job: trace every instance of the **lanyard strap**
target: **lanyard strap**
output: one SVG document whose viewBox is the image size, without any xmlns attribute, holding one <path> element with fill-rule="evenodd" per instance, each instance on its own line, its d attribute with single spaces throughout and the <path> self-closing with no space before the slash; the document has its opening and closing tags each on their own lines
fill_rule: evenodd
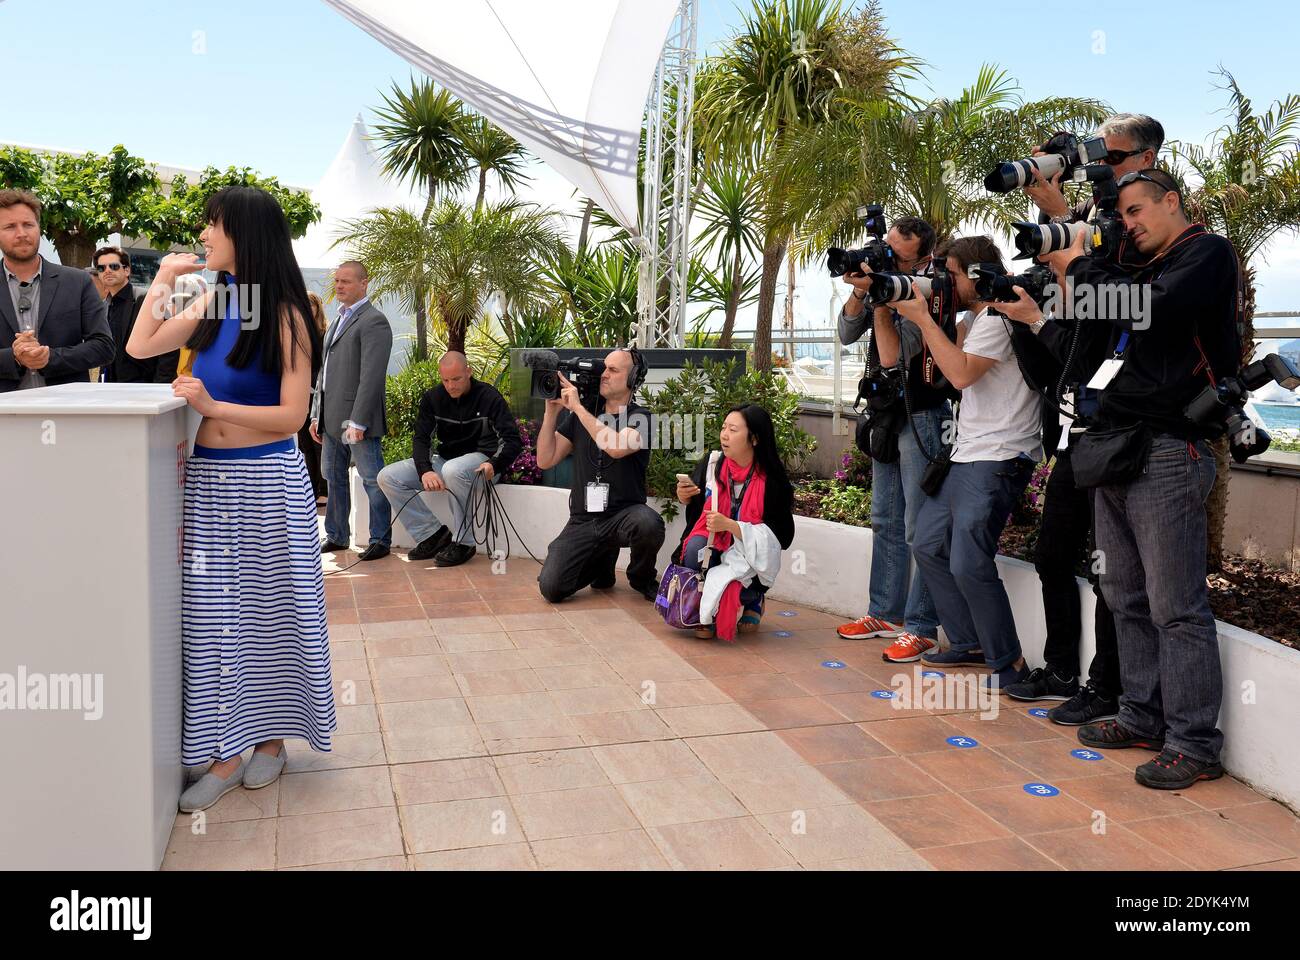
<svg viewBox="0 0 1300 960">
<path fill-rule="evenodd" d="M 1125 350 L 1129 339 L 1129 331 L 1125 330 L 1121 332 L 1121 333 L 1115 349 L 1115 358 L 1121 357 Z"/>
</svg>

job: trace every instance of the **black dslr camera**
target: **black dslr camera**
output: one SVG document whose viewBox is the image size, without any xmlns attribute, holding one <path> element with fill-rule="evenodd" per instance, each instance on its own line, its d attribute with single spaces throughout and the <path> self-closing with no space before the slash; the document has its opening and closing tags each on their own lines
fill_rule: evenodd
<svg viewBox="0 0 1300 960">
<path fill-rule="evenodd" d="M 555 352 L 548 350 L 524 350 L 520 357 L 522 363 L 531 368 L 530 396 L 545 400 L 559 399 L 561 390 L 560 373 L 576 386 L 583 405 L 589 407 L 593 406 L 598 398 L 600 380 L 605 368 L 604 360 L 597 358 L 582 358 L 562 361 Z"/>
<path fill-rule="evenodd" d="M 1118 190 L 1115 181 L 1113 168 L 1105 165 L 1089 165 L 1075 169 L 1076 182 L 1093 182 L 1093 196 L 1096 212 L 1093 221 L 1066 224 L 1018 222 L 1013 224 L 1014 242 L 1018 252 L 1014 259 L 1024 259 L 1068 248 L 1081 232 L 1089 238 L 1086 247 L 1088 255 L 1105 260 L 1118 260 L 1121 246 L 1127 232 L 1118 211 Z"/>
<path fill-rule="evenodd" d="M 882 272 L 894 269 L 895 257 L 893 250 L 883 239 L 887 229 L 882 205 L 872 204 L 858 208 L 857 214 L 862 221 L 865 232 L 872 238 L 862 248 L 850 249 L 832 247 L 827 250 L 827 266 L 831 276 L 861 273 L 861 263 L 866 262 L 873 272 Z"/>
<path fill-rule="evenodd" d="M 1050 179 L 1058 173 L 1063 174 L 1062 179 L 1077 179 L 1076 172 L 1078 168 L 1098 163 L 1107 153 L 1104 138 L 1096 137 L 1081 141 L 1073 134 L 1063 132 L 1055 135 L 1041 147 L 1044 155 L 1000 164 L 985 177 L 984 186 L 991 192 L 1006 194 L 1029 185 L 1034 181 L 1033 171 L 1037 169 L 1044 179 Z"/>
<path fill-rule="evenodd" d="M 1050 298 L 1055 278 L 1051 269 L 1041 264 L 1035 264 L 1019 275 L 1007 275 L 997 263 L 976 263 L 968 267 L 968 276 L 973 280 L 976 293 L 981 302 L 1015 302 L 1018 298 L 1016 287 L 1022 288 L 1041 307 Z"/>
<path fill-rule="evenodd" d="M 1247 416 L 1242 408 L 1250 393 L 1273 380 L 1289 391 L 1300 388 L 1300 372 L 1290 360 L 1274 353 L 1247 365 L 1238 376 L 1221 378 L 1216 386 L 1207 386 L 1184 410 L 1184 416 L 1196 424 L 1205 426 L 1224 424 L 1228 435 L 1230 453 L 1238 464 L 1265 451 L 1271 443 L 1270 435 Z"/>
</svg>

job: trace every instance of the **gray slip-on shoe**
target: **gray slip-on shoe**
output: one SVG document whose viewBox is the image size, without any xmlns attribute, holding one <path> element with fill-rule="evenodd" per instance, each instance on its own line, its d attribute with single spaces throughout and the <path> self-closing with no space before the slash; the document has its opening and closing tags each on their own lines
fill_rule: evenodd
<svg viewBox="0 0 1300 960">
<path fill-rule="evenodd" d="M 282 743 L 279 753 L 273 756 L 255 750 L 249 763 L 243 779 L 243 785 L 248 789 L 259 789 L 269 785 L 277 779 L 285 767 L 287 758 L 287 745 Z"/>
<path fill-rule="evenodd" d="M 225 779 L 213 773 L 205 774 L 182 793 L 178 804 L 180 812 L 189 813 L 204 810 L 212 806 L 224 795 L 242 784 L 245 767 L 241 757 L 240 765 Z"/>
</svg>

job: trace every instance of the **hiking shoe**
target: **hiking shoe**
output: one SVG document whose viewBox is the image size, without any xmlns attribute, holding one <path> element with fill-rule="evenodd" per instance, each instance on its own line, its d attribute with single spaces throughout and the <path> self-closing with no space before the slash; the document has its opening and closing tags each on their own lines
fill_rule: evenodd
<svg viewBox="0 0 1300 960">
<path fill-rule="evenodd" d="M 1092 685 L 1088 684 L 1066 702 L 1049 710 L 1046 717 L 1052 722 L 1061 725 L 1079 726 L 1096 723 L 1103 720 L 1115 720 L 1118 715 L 1118 699 L 1102 696 Z"/>
<path fill-rule="evenodd" d="M 1224 771 L 1221 763 L 1202 761 L 1182 754 L 1169 747 L 1165 747 L 1158 756 L 1136 768 L 1135 779 L 1141 785 L 1155 789 L 1184 789 L 1202 780 L 1213 780 L 1223 776 Z"/>
<path fill-rule="evenodd" d="M 878 638 L 887 638 L 891 639 L 900 637 L 904 632 L 903 626 L 870 616 L 865 616 L 854 621 L 843 624 L 837 628 L 837 635 L 842 638 L 852 640 Z"/>
<path fill-rule="evenodd" d="M 931 639 L 904 632 L 889 646 L 882 652 L 882 659 L 887 662 L 902 663 L 920 660 L 925 652 L 937 646 L 936 641 Z"/>
<path fill-rule="evenodd" d="M 1047 700 L 1067 701 L 1078 693 L 1078 679 L 1074 677 L 1062 678 L 1047 668 L 1036 668 L 1031 670 L 1023 681 L 1007 684 L 1003 689 L 1003 693 L 1013 699 L 1025 702 Z"/>
<path fill-rule="evenodd" d="M 1157 751 L 1164 750 L 1164 737 L 1153 738 L 1138 734 L 1124 727 L 1117 720 L 1106 720 L 1097 724 L 1081 726 L 1078 733 L 1078 740 L 1082 745 L 1097 749 L 1111 749 L 1135 747 Z"/>
<path fill-rule="evenodd" d="M 923 654 L 921 659 L 924 664 L 939 666 L 972 665 L 985 666 L 986 660 L 981 650 L 958 650 L 950 648 L 946 650 L 932 650 Z"/>
<path fill-rule="evenodd" d="M 411 561 L 420 561 L 435 557 L 450 544 L 452 534 L 449 528 L 444 525 L 437 532 L 423 540 L 416 546 L 409 551 L 407 559 Z"/>
</svg>

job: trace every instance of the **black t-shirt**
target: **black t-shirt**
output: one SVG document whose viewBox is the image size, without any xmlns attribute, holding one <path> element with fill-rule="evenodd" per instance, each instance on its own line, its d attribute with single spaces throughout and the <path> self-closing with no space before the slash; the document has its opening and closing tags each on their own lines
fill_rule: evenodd
<svg viewBox="0 0 1300 960">
<path fill-rule="evenodd" d="M 589 433 L 571 411 L 564 411 L 558 419 L 556 430 L 573 444 L 573 481 L 570 497 L 571 514 L 577 516 L 605 516 L 629 506 L 646 503 L 646 474 L 650 458 L 651 410 L 632 402 L 615 417 L 603 414 L 603 400 L 596 416 L 609 418 L 606 422 L 618 431 L 632 426 L 642 437 L 641 450 L 616 460 L 600 450 Z M 609 483 L 608 508 L 601 514 L 589 514 L 586 510 L 586 485 L 590 482 Z"/>
</svg>

